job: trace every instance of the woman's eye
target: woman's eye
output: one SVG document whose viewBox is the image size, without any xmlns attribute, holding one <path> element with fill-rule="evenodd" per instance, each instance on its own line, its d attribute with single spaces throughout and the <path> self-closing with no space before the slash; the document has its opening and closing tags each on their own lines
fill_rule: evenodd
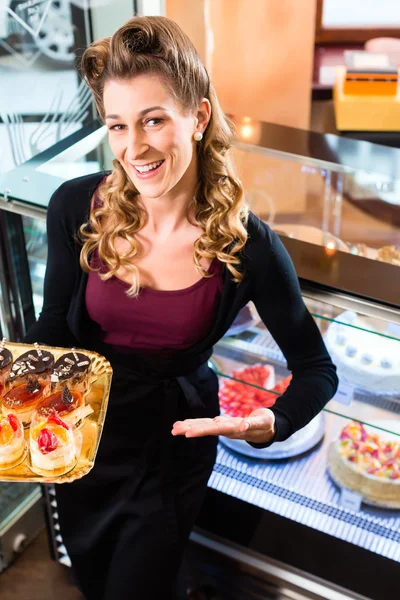
<svg viewBox="0 0 400 600">
<path fill-rule="evenodd" d="M 125 127 L 124 125 L 118 124 L 116 125 L 115 125 L 111 127 L 110 126 L 110 130 L 119 131 L 121 131 L 123 127 Z"/>
<path fill-rule="evenodd" d="M 145 125 L 150 125 L 150 127 L 154 127 L 162 123 L 163 121 L 163 119 L 159 118 L 153 118 L 146 120 Z"/>
</svg>

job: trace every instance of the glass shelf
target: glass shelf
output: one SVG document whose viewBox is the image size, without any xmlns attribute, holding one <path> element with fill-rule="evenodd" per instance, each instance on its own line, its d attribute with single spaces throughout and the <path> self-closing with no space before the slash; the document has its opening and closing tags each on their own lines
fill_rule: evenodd
<svg viewBox="0 0 400 600">
<path fill-rule="evenodd" d="M 329 402 L 324 411 L 348 420 L 354 420 L 378 430 L 397 435 L 400 433 L 400 383 L 396 389 L 396 380 L 400 381 L 400 339 L 398 325 L 389 323 L 382 319 L 372 319 L 354 311 L 344 311 L 336 306 L 307 298 L 306 303 L 316 322 L 338 369 L 339 389 L 334 399 Z M 254 365 L 268 365 L 273 367 L 275 375 L 275 385 L 281 382 L 290 375 L 285 358 L 269 332 L 258 316 L 251 326 L 235 335 L 225 336 L 215 347 L 212 365 L 220 380 L 220 384 L 224 387 L 224 381 L 231 380 L 255 390 L 253 396 L 257 396 L 256 390 L 269 392 L 269 398 L 263 398 L 268 402 L 277 401 L 283 390 L 277 391 L 272 387 L 257 383 L 249 383 L 247 375 L 240 376 L 246 367 Z M 384 380 L 380 388 L 379 379 L 387 377 L 394 382 L 392 390 Z M 375 373 L 375 377 L 368 377 L 370 371 Z M 255 310 L 252 306 L 253 315 Z"/>
</svg>

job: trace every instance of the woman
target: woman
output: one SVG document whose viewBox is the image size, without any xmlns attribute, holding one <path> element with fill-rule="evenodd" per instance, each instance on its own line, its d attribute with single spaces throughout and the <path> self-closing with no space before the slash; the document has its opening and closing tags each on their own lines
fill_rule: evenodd
<svg viewBox="0 0 400 600">
<path fill-rule="evenodd" d="M 63 184 L 52 197 L 48 209 L 48 234 L 49 256 L 45 279 L 44 304 L 39 320 L 26 337 L 26 341 L 93 349 L 110 358 L 114 371 L 109 408 L 95 466 L 84 479 L 56 488 L 61 532 L 79 584 L 87 600 L 173 599 L 176 577 L 187 539 L 199 510 L 214 463 L 218 435 L 243 439 L 259 448 L 284 439 L 309 422 L 335 393 L 338 378 L 315 323 L 303 303 L 293 266 L 277 235 L 247 210 L 241 185 L 229 167 L 227 153 L 233 138 L 205 69 L 190 41 L 174 22 L 162 17 L 134 17 L 112 36 L 93 43 L 83 54 L 82 70 L 109 131 L 109 143 L 116 158 L 113 170 L 78 178 Z M 207 365 L 214 344 L 225 334 L 238 312 L 251 300 L 284 353 L 293 376 L 290 387 L 272 409 L 259 409 L 245 419 L 218 416 L 218 379 Z"/>
</svg>

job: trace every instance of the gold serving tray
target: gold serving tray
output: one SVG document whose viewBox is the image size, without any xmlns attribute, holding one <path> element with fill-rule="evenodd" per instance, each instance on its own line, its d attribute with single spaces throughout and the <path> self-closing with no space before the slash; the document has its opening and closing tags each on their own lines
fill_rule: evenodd
<svg viewBox="0 0 400 600">
<path fill-rule="evenodd" d="M 56 471 L 45 476 L 41 476 L 33 472 L 30 468 L 29 450 L 26 457 L 18 466 L 5 470 L 0 470 L 0 481 L 10 481 L 48 483 L 69 483 L 86 475 L 93 468 L 104 424 L 107 409 L 112 377 L 112 368 L 107 359 L 95 352 L 75 348 L 76 352 L 81 352 L 89 357 L 92 361 L 91 372 L 89 376 L 89 391 L 85 397 L 86 404 L 92 406 L 93 412 L 85 418 L 79 430 L 82 436 L 82 444 L 81 451 L 76 464 L 69 472 L 58 476 Z M 6 347 L 12 352 L 14 361 L 27 350 L 34 349 L 34 344 L 6 343 Z M 40 345 L 41 349 L 50 351 L 54 356 L 56 361 L 63 354 L 71 351 L 70 349 Z M 25 431 L 25 440 L 29 448 L 29 426 Z"/>
</svg>

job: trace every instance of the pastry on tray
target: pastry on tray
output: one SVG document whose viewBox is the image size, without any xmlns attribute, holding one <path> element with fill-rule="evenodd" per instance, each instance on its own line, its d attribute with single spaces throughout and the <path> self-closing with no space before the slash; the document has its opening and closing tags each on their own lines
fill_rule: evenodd
<svg viewBox="0 0 400 600">
<path fill-rule="evenodd" d="M 35 473 L 47 475 L 66 473 L 73 468 L 80 453 L 80 449 L 79 440 L 81 443 L 82 437 L 76 430 L 74 426 L 68 424 L 55 413 L 46 418 L 35 412 L 32 418 L 30 429 L 30 467 Z"/>
<path fill-rule="evenodd" d="M 64 354 L 58 359 L 54 365 L 51 375 L 51 388 L 52 392 L 62 391 L 66 385 L 71 390 L 75 390 L 84 394 L 87 392 L 89 385 L 89 379 L 91 364 L 91 360 L 87 355 L 72 349 L 72 351 Z"/>
<path fill-rule="evenodd" d="M 24 458 L 26 450 L 26 444 L 24 436 L 24 431 L 22 423 L 19 418 L 12 414 L 9 414 L 4 417 L 0 417 L 0 470 L 12 468 L 18 465 Z"/>
<path fill-rule="evenodd" d="M 383 432 L 378 433 L 374 430 L 369 431 L 364 425 L 358 422 L 350 422 L 343 429 L 338 439 L 331 445 L 328 462 L 329 468 L 333 477 L 340 485 L 358 492 L 368 501 L 378 504 L 400 507 L 400 436 Z M 386 425 L 391 426 L 391 422 Z"/>
<path fill-rule="evenodd" d="M 20 356 L 14 362 L 11 369 L 9 380 L 10 386 L 19 385 L 23 383 L 27 383 L 29 379 L 35 378 L 39 378 L 47 383 L 50 383 L 50 376 L 54 363 L 54 357 L 52 353 L 46 350 L 42 350 L 38 344 L 35 344 L 35 349 L 29 350 Z"/>
<path fill-rule="evenodd" d="M 30 425 L 32 415 L 38 404 L 42 401 L 49 389 L 49 383 L 45 380 L 32 376 L 25 382 L 18 385 L 14 385 L 9 391 L 5 393 L 2 399 L 2 410 L 3 414 L 13 414 L 19 417 L 24 425 Z"/>
<path fill-rule="evenodd" d="M 21 355 L 12 365 L 7 386 L 8 390 L 3 394 L 2 401 L 2 408 L 3 414 L 14 414 L 20 418 L 24 425 L 28 425 L 30 423 L 33 411 L 50 390 L 50 373 L 54 364 L 54 357 L 49 351 L 41 350 L 37 344 L 36 348 L 28 351 Z"/>
<path fill-rule="evenodd" d="M 69 389 L 65 384 L 64 387 L 53 393 L 42 400 L 37 407 L 37 412 L 40 417 L 46 418 L 56 413 L 68 424 L 77 425 L 81 423 L 85 417 L 93 412 L 92 406 L 85 404 L 84 396 L 82 392 L 75 389 Z"/>
<path fill-rule="evenodd" d="M 5 339 L 4 337 L 0 344 L 0 397 L 2 393 L 5 386 L 8 382 L 12 364 L 13 358 L 12 354 L 5 346 Z"/>
</svg>

